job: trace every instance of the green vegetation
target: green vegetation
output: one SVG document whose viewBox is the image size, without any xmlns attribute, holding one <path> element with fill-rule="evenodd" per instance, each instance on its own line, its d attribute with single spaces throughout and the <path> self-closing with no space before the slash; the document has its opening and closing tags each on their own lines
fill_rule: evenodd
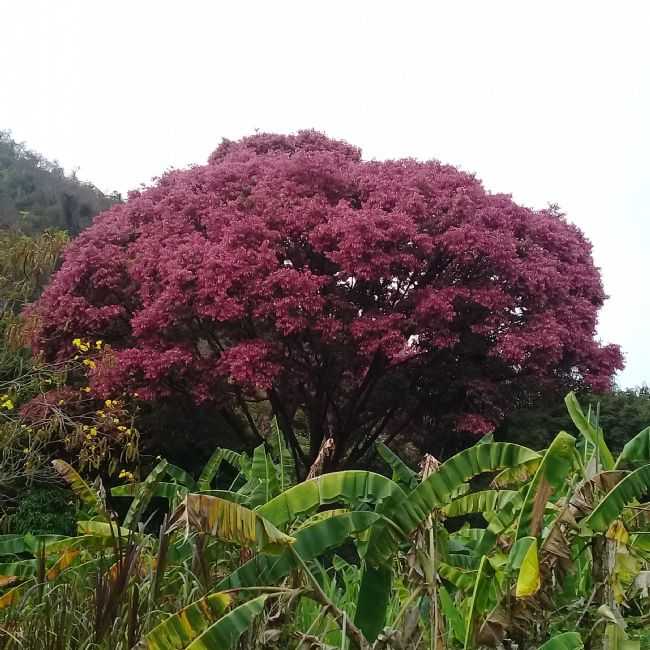
<svg viewBox="0 0 650 650">
<path fill-rule="evenodd" d="M 64 343 L 72 352 L 46 361 L 28 348 L 39 318 L 30 307 L 59 267 L 65 247 L 97 211 L 116 201 L 0 134 L 0 649 L 176 650 L 210 648 L 329 650 L 467 650 L 491 647 L 505 650 L 650 649 L 650 392 L 646 389 L 566 396 L 566 403 L 530 400 L 507 418 L 498 430 L 470 446 L 456 434 L 427 441 L 407 429 L 381 429 L 355 463 L 332 464 L 326 444 L 308 464 L 310 412 L 280 398 L 270 408 L 261 392 L 232 392 L 233 407 L 197 406 L 189 398 L 142 401 L 136 391 L 122 387 L 102 397 L 91 386 L 93 375 L 112 354 L 110 340 L 82 330 Z M 429 443 L 448 450 L 442 463 L 422 451 Z M 240 371 L 255 371 L 254 362 L 245 361 Z M 281 430 L 282 412 L 292 431 Z M 300 481 L 308 466 L 311 479 Z"/>
<path fill-rule="evenodd" d="M 107 196 L 91 184 L 80 181 L 75 175 L 67 176 L 59 165 L 28 149 L 24 145 L 14 141 L 9 132 L 0 131 L 0 227 L 15 227 L 28 234 L 40 233 L 48 229 L 63 230 L 74 236 L 90 224 L 96 214 L 121 200 L 117 193 Z"/>
<path fill-rule="evenodd" d="M 40 639 L 51 639 L 52 648 L 147 648 L 160 650 L 210 648 L 454 648 L 466 650 L 485 647 L 554 648 L 647 648 L 649 640 L 650 512 L 650 429 L 643 429 L 617 456 L 605 445 L 601 428 L 570 393 L 566 401 L 577 436 L 561 431 L 543 452 L 486 438 L 442 463 L 428 456 L 418 474 L 386 447 L 378 448 L 393 477 L 362 470 L 335 471 L 295 485 L 295 469 L 275 422 L 252 456 L 218 448 L 196 477 L 161 459 L 145 479 L 113 487 L 109 496 L 100 485 L 89 486 L 67 462 L 55 461 L 55 469 L 80 500 L 77 529 L 73 536 L 8 534 L 0 537 L 0 628 L 5 632 L 2 648 L 37 648 Z"/>
</svg>

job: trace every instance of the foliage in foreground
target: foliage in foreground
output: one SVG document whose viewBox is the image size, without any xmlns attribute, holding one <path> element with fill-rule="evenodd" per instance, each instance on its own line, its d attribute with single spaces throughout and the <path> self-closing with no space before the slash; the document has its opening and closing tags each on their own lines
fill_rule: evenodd
<svg viewBox="0 0 650 650">
<path fill-rule="evenodd" d="M 650 551 L 650 507 L 641 500 L 650 493 L 650 428 L 643 430 L 615 457 L 606 445 L 600 428 L 569 394 L 566 402 L 580 437 L 562 432 L 540 453 L 519 445 L 485 440 L 440 464 L 429 456 L 418 475 L 385 446 L 379 450 L 392 469 L 392 478 L 365 471 L 334 472 L 294 485 L 295 469 L 276 428 L 276 439 L 257 449 L 251 458 L 228 450 L 217 450 L 197 479 L 162 460 L 143 482 L 114 488 L 113 497 L 132 499 L 119 526 L 102 493 L 86 484 L 68 463 L 55 461 L 55 468 L 76 492 L 89 516 L 78 522 L 78 536 L 7 536 L 0 538 L 1 632 L 3 649 L 47 647 L 179 650 L 206 648 L 354 648 L 366 649 L 517 647 L 521 649 L 638 648 L 649 625 Z M 157 498 L 168 501 L 170 508 L 156 535 L 146 516 Z M 212 489 L 224 463 L 239 470 L 229 489 Z"/>
</svg>

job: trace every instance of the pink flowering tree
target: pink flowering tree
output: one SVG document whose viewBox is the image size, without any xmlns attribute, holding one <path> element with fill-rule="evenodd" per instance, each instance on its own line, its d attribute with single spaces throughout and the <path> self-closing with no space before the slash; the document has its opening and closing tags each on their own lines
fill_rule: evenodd
<svg viewBox="0 0 650 650">
<path fill-rule="evenodd" d="M 221 144 L 205 166 L 167 173 L 157 184 L 98 216 L 67 250 L 64 264 L 32 311 L 36 318 L 35 347 L 51 360 L 71 355 L 73 337 L 90 336 L 104 340 L 107 351 L 92 372 L 93 389 L 101 396 L 131 389 L 143 400 L 171 400 L 176 394 L 237 416 L 255 430 L 254 403 L 264 401 L 278 418 L 295 456 L 305 472 L 316 460 L 327 469 L 356 463 L 377 439 L 414 438 L 425 448 L 435 449 L 439 434 L 485 434 L 516 404 L 537 395 L 572 388 L 607 389 L 622 361 L 617 346 L 601 346 L 595 339 L 596 316 L 606 296 L 584 235 L 554 210 L 535 211 L 515 204 L 509 196 L 489 194 L 474 177 L 434 161 L 362 161 L 359 149 L 311 131 L 292 136 L 263 134 Z M 306 423 L 307 432 L 296 431 L 297 419 Z"/>
</svg>

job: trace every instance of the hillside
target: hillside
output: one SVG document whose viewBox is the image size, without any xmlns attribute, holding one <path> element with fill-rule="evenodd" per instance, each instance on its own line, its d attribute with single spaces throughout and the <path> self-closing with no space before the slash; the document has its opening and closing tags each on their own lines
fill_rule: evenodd
<svg viewBox="0 0 650 650">
<path fill-rule="evenodd" d="M 0 227 L 17 227 L 25 233 L 37 233 L 49 229 L 66 230 L 72 237 L 88 226 L 95 215 L 121 199 L 118 194 L 106 195 L 93 185 L 79 180 L 74 174 L 68 176 L 59 165 L 30 150 L 13 139 L 9 131 L 0 131 Z"/>
</svg>

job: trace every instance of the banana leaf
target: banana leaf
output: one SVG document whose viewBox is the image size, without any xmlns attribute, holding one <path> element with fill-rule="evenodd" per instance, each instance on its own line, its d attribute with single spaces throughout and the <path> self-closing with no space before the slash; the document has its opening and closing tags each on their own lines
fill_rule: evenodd
<svg viewBox="0 0 650 650">
<path fill-rule="evenodd" d="M 271 422 L 271 429 L 276 441 L 278 456 L 278 464 L 279 486 L 281 492 L 285 491 L 296 482 L 297 474 L 293 455 L 287 447 L 285 443 L 285 437 L 279 426 L 276 415 Z"/>
<path fill-rule="evenodd" d="M 603 469 L 610 470 L 614 468 L 614 459 L 612 454 L 605 442 L 602 429 L 593 425 L 586 417 L 574 393 L 570 391 L 565 398 L 565 403 L 570 416 L 574 424 L 587 441 L 596 448 Z"/>
<path fill-rule="evenodd" d="M 206 596 L 182 609 L 166 619 L 147 634 L 142 643 L 142 650 L 184 650 L 216 621 L 221 617 L 231 604 L 232 598 L 229 594 L 215 593 Z"/>
<path fill-rule="evenodd" d="M 388 464 L 392 471 L 392 480 L 394 481 L 404 489 L 409 491 L 415 488 L 419 482 L 417 473 L 410 468 L 404 461 L 387 446 L 382 443 L 377 443 L 376 448 L 378 453 L 384 461 Z"/>
<path fill-rule="evenodd" d="M 376 504 L 394 495 L 405 499 L 405 494 L 395 482 L 381 475 L 372 472 L 356 470 L 350 470 L 325 474 L 299 484 L 282 493 L 264 505 L 258 508 L 257 512 L 276 526 L 282 526 L 302 515 L 309 515 L 323 505 L 340 502 L 356 506 L 363 504 Z"/>
<path fill-rule="evenodd" d="M 582 650 L 584 647 L 580 634 L 576 632 L 565 632 L 555 636 L 540 646 L 538 650 Z"/>
<path fill-rule="evenodd" d="M 216 587 L 221 591 L 241 587 L 259 586 L 276 584 L 300 566 L 296 554 L 305 562 L 313 560 L 327 552 L 338 548 L 348 540 L 350 536 L 357 534 L 376 524 L 380 516 L 372 512 L 360 512 L 356 511 L 335 516 L 318 522 L 309 527 L 299 530 L 295 535 L 295 542 L 292 549 L 286 549 L 281 555 L 258 554 L 224 579 Z"/>
<path fill-rule="evenodd" d="M 481 513 L 498 510 L 502 508 L 507 504 L 512 504 L 515 506 L 522 501 L 519 492 L 512 490 L 486 490 L 472 493 L 454 500 L 448 505 L 441 510 L 447 517 L 452 517 L 463 516 L 474 513 Z"/>
<path fill-rule="evenodd" d="M 515 467 L 505 469 L 498 473 L 492 481 L 490 486 L 496 489 L 505 489 L 514 486 L 518 487 L 531 480 L 534 476 L 538 468 L 544 454 L 546 450 L 539 452 L 538 457 Z"/>
<path fill-rule="evenodd" d="M 620 516 L 627 504 L 650 492 L 650 463 L 630 473 L 624 478 L 611 490 L 605 496 L 598 504 L 591 514 L 583 520 L 584 526 L 589 530 L 603 533 L 607 531 L 612 523 Z"/>
<path fill-rule="evenodd" d="M 268 596 L 262 595 L 244 603 L 224 615 L 209 627 L 185 648 L 189 650 L 225 650 L 235 647 L 242 634 L 249 628 L 256 617 L 262 612 Z"/>
<path fill-rule="evenodd" d="M 197 491 L 203 492 L 211 489 L 211 484 L 218 471 L 223 459 L 223 449 L 217 448 L 213 453 L 210 458 L 204 466 L 197 481 Z"/>
<path fill-rule="evenodd" d="M 167 499 L 170 503 L 174 502 L 180 494 L 186 494 L 188 490 L 186 487 L 177 483 L 158 482 L 153 489 L 152 497 L 163 498 Z M 144 482 L 139 483 L 129 483 L 111 488 L 111 495 L 117 497 L 136 497 L 144 487 Z"/>
<path fill-rule="evenodd" d="M 195 531 L 211 535 L 225 541 L 239 544 L 243 546 L 252 546 L 267 552 L 280 552 L 287 546 L 294 543 L 294 538 L 284 534 L 258 512 L 248 509 L 241 505 L 217 497 L 200 494 L 188 494 L 173 516 L 171 525 L 168 530 L 170 532 L 182 526 Z"/>
<path fill-rule="evenodd" d="M 26 552 L 28 548 L 23 535 L 17 535 L 7 534 L 5 535 L 0 535 L 0 556 L 11 555 L 15 555 Z"/>
<path fill-rule="evenodd" d="M 196 483 L 190 474 L 181 468 L 170 463 L 167 463 L 166 470 L 167 475 L 174 479 L 176 482 L 192 491 L 196 488 Z"/>
<path fill-rule="evenodd" d="M 141 488 L 134 498 L 126 514 L 122 526 L 128 530 L 133 529 L 137 526 L 141 517 L 154 495 L 155 490 L 162 477 L 168 470 L 168 465 L 167 461 L 163 459 L 158 463 L 141 484 Z"/>
<path fill-rule="evenodd" d="M 646 427 L 628 442 L 627 442 L 616 461 L 615 469 L 628 466 L 633 467 L 650 463 L 650 427 Z"/>
<path fill-rule="evenodd" d="M 14 578 L 23 579 L 35 576 L 38 570 L 38 559 L 31 559 L 29 560 L 24 560 L 8 563 L 0 563 L 0 580 Z"/>
<path fill-rule="evenodd" d="M 60 459 L 54 459 L 52 464 L 57 473 L 69 484 L 73 492 L 103 521 L 108 521 L 109 517 L 101 500 L 95 490 L 91 488 L 71 466 L 66 462 Z"/>
<path fill-rule="evenodd" d="M 480 624 L 480 620 L 483 614 L 487 612 L 489 608 L 490 583 L 493 579 L 494 571 L 487 557 L 483 556 L 477 573 L 471 598 L 467 617 L 466 632 L 464 646 L 464 650 L 472 650 L 475 646 L 475 638 Z"/>
<path fill-rule="evenodd" d="M 444 616 L 450 624 L 451 630 L 456 640 L 460 643 L 464 643 L 467 633 L 465 621 L 464 617 L 461 612 L 456 606 L 444 585 L 440 585 L 438 590 L 441 609 Z"/>
<path fill-rule="evenodd" d="M 537 539 L 536 537 L 526 537 L 517 541 L 522 542 L 528 539 L 528 543 L 518 568 L 519 568 L 515 591 L 516 598 L 527 598 L 532 596 L 538 592 L 541 584 Z"/>
<path fill-rule="evenodd" d="M 354 621 L 369 642 L 374 642 L 385 625 L 387 607 L 390 601 L 392 581 L 392 568 L 387 566 L 374 567 L 366 563 L 364 567 L 358 595 Z"/>
<path fill-rule="evenodd" d="M 495 443 L 478 444 L 455 455 L 442 464 L 439 469 L 422 482 L 406 497 L 401 500 L 395 499 L 390 502 L 391 507 L 383 512 L 396 526 L 381 526 L 371 532 L 366 557 L 372 564 L 376 565 L 387 562 L 392 558 L 400 540 L 399 529 L 402 536 L 409 535 L 427 520 L 432 512 L 449 504 L 458 488 L 475 476 L 485 472 L 491 472 L 520 465 L 537 457 L 537 453 L 525 447 L 516 444 L 499 442 Z"/>
<path fill-rule="evenodd" d="M 521 509 L 517 526 L 516 539 L 528 536 L 537 536 L 541 530 L 543 518 L 546 506 L 551 497 L 566 488 L 566 479 L 572 470 L 576 461 L 575 440 L 572 436 L 565 432 L 560 432 L 551 443 L 542 460 L 529 487 Z"/>
</svg>

